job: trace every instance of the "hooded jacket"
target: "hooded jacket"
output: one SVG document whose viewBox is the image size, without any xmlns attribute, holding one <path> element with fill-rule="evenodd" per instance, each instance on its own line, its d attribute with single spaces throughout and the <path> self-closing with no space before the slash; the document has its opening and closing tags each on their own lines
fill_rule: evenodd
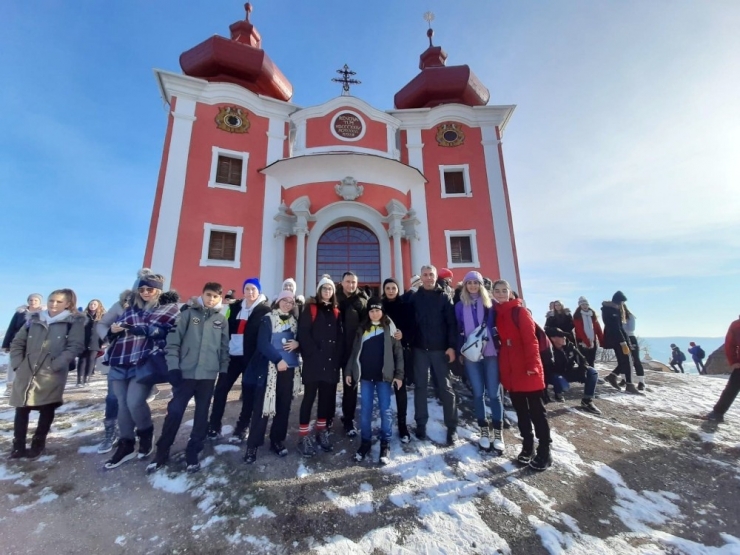
<svg viewBox="0 0 740 555">
<path fill-rule="evenodd" d="M 384 359 L 382 371 L 383 382 L 391 382 L 395 379 L 403 380 L 404 376 L 404 362 L 402 346 L 400 341 L 396 340 L 393 336 L 396 330 L 395 325 L 390 320 L 382 324 L 384 340 Z M 364 328 L 359 328 L 356 334 L 352 351 L 347 364 L 344 369 L 344 377 L 350 376 L 355 384 L 360 382 L 362 371 L 360 361 L 363 344 Z"/>
<path fill-rule="evenodd" d="M 268 299 L 264 295 L 260 295 L 253 305 L 245 326 L 242 339 L 243 343 L 243 348 L 244 366 L 243 371 L 247 367 L 251 358 L 256 351 L 258 334 L 262 318 L 271 311 Z M 239 320 L 238 316 L 242 309 L 244 300 L 242 300 L 231 305 L 228 314 L 228 324 L 229 336 L 238 332 Z"/>
<path fill-rule="evenodd" d="M 544 370 L 539 350 L 539 344 L 536 334 L 534 321 L 529 311 L 523 308 L 521 299 L 513 299 L 496 306 L 496 325 L 501 341 L 501 348 L 498 356 L 501 382 L 505 388 L 514 393 L 521 393 L 541 391 L 545 389 Z M 513 317 L 512 310 L 517 310 L 518 326 Z"/>
<path fill-rule="evenodd" d="M 9 403 L 15 407 L 37 407 L 52 404 L 62 404 L 64 389 L 71 362 L 83 352 L 85 315 L 78 312 L 73 312 L 63 319 L 49 324 L 41 318 L 41 312 L 31 313 L 28 323 L 16 335 L 10 347 L 10 367 L 16 370 Z"/>
<path fill-rule="evenodd" d="M 303 360 L 302 375 L 303 383 L 323 382 L 336 384 L 339 380 L 339 370 L 342 364 L 344 340 L 341 315 L 337 315 L 338 309 L 326 303 L 317 303 L 315 298 L 309 298 L 298 322 L 298 339 Z M 312 314 L 314 310 L 311 305 L 315 305 L 315 319 Z"/>
<path fill-rule="evenodd" d="M 602 318 L 604 322 L 604 341 L 603 348 L 616 350 L 621 349 L 620 344 L 623 343 L 630 345 L 629 338 L 623 328 L 621 314 L 619 306 L 615 303 L 610 301 L 604 301 L 602 304 Z"/>
</svg>

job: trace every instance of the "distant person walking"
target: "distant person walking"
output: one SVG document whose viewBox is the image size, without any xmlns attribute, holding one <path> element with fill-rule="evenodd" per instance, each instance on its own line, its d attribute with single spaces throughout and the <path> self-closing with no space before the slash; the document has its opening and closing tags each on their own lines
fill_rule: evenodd
<svg viewBox="0 0 740 555">
<path fill-rule="evenodd" d="M 724 415 L 731 406 L 740 390 L 740 318 L 731 323 L 727 332 L 724 345 L 725 355 L 728 363 L 732 369 L 730 377 L 719 399 L 711 412 L 707 414 L 705 418 L 711 421 L 724 422 Z"/>
<path fill-rule="evenodd" d="M 621 390 L 618 379 L 619 373 L 624 374 L 626 386 L 625 391 L 634 394 L 643 395 L 632 382 L 632 371 L 630 357 L 630 342 L 628 334 L 624 330 L 623 324 L 627 321 L 626 311 L 624 304 L 628 298 L 620 291 L 616 291 L 611 301 L 603 301 L 602 306 L 602 318 L 604 322 L 604 348 L 614 350 L 617 360 L 617 367 L 604 379 L 616 389 Z"/>
<path fill-rule="evenodd" d="M 593 367 L 595 362 L 596 352 L 599 345 L 604 346 L 604 335 L 598 317 L 593 309 L 590 308 L 589 301 L 582 295 L 578 301 L 579 305 L 573 316 L 575 336 L 576 342 L 580 350 L 586 359 L 588 366 Z"/>
<path fill-rule="evenodd" d="M 689 354 L 690 354 L 699 374 L 704 375 L 706 374 L 705 366 L 703 360 L 706 356 L 705 352 L 700 345 L 698 345 L 694 342 L 690 342 L 690 345 L 688 349 Z"/>
<path fill-rule="evenodd" d="M 77 387 L 84 387 L 87 383 L 94 370 L 95 364 L 103 342 L 96 329 L 98 323 L 106 312 L 101 300 L 94 299 L 88 303 L 85 313 L 87 318 L 85 324 L 85 349 L 79 358 L 77 366 Z"/>
<path fill-rule="evenodd" d="M 685 373 L 682 365 L 685 360 L 686 362 L 686 357 L 685 355 L 676 344 L 671 344 L 671 350 L 672 348 L 670 363 L 671 368 L 677 373 Z"/>
</svg>

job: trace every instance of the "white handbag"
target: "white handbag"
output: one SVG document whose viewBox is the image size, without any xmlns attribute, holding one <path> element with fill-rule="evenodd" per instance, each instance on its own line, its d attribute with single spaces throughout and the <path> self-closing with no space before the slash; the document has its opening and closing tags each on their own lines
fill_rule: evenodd
<svg viewBox="0 0 740 555">
<path fill-rule="evenodd" d="M 472 331 L 461 348 L 461 354 L 467 359 L 473 362 L 478 362 L 484 357 L 483 352 L 489 339 L 486 324 L 485 322 Z"/>
</svg>

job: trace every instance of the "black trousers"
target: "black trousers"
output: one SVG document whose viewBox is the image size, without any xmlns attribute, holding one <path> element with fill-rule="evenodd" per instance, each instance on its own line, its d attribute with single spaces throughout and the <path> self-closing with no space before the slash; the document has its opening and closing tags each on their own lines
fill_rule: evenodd
<svg viewBox="0 0 740 555">
<path fill-rule="evenodd" d="M 195 398 L 195 405 L 194 422 L 189 441 L 186 448 L 186 454 L 189 464 L 197 462 L 197 454 L 202 451 L 208 428 L 208 411 L 216 380 L 205 380 L 185 379 L 178 385 L 172 388 L 173 397 L 168 404 L 166 416 L 163 425 L 161 435 L 157 443 L 158 450 L 169 450 L 174 442 L 190 399 Z M 192 457 L 196 457 L 193 462 Z"/>
<path fill-rule="evenodd" d="M 27 436 L 30 414 L 32 410 L 39 410 L 39 417 L 34 437 L 46 438 L 55 417 L 55 409 L 60 405 L 56 404 L 43 405 L 36 407 L 19 407 L 15 409 L 14 430 L 14 440 L 25 444 Z"/>
<path fill-rule="evenodd" d="M 94 370 L 95 364 L 97 357 L 98 351 L 94 350 L 85 350 L 79 357 L 77 367 L 77 383 L 85 383 Z"/>
<path fill-rule="evenodd" d="M 222 425 L 222 421 L 228 395 L 234 384 L 244 371 L 245 363 L 243 356 L 231 356 L 227 373 L 225 374 L 219 374 L 215 387 L 213 397 L 213 403 L 210 420 L 210 429 L 214 430 L 220 433 Z"/>
<path fill-rule="evenodd" d="M 534 435 L 539 441 L 539 445 L 538 450 L 549 450 L 549 446 L 551 442 L 550 430 L 545 406 L 543 400 L 542 391 L 522 393 L 510 392 L 510 397 L 518 418 L 518 427 L 523 439 L 523 446 L 527 449 L 531 450 L 533 446 L 533 436 L 532 429 L 534 426 Z"/>
<path fill-rule="evenodd" d="M 309 425 L 311 414 L 314 402 L 318 394 L 317 419 L 323 419 L 327 420 L 333 416 L 332 409 L 335 405 L 336 383 L 318 382 L 312 382 L 308 383 L 304 383 L 304 397 L 300 407 L 299 420 L 299 425 Z"/>
<path fill-rule="evenodd" d="M 397 408 L 397 421 L 399 429 L 402 427 L 406 427 L 407 421 L 407 411 L 408 407 L 407 386 L 405 380 L 400 388 L 395 390 L 395 396 Z"/>
<path fill-rule="evenodd" d="M 725 414 L 729 409 L 740 391 L 740 369 L 734 369 L 731 374 L 729 379 L 721 395 L 714 408 L 714 411 L 720 414 Z"/>
<path fill-rule="evenodd" d="M 621 345 L 614 349 L 617 361 L 617 366 L 612 373 L 617 374 L 624 374 L 627 383 L 632 383 L 632 364 L 630 355 L 624 354 L 622 350 Z"/>
<path fill-rule="evenodd" d="M 350 429 L 353 425 L 354 417 L 356 412 L 358 395 L 358 384 L 353 384 L 353 386 L 348 386 L 343 380 L 342 385 L 343 385 L 342 404 L 342 412 L 343 416 L 342 419 L 345 429 Z"/>
<path fill-rule="evenodd" d="M 632 361 L 636 375 L 642 377 L 640 376 L 644 376 L 644 369 L 641 362 L 640 357 L 640 350 L 636 336 L 629 336 L 630 342 L 630 346 Z"/>
<path fill-rule="evenodd" d="M 579 348 L 585 358 L 587 362 L 588 366 L 593 367 L 595 363 L 597 348 L 595 344 L 592 348 L 580 347 Z"/>
<path fill-rule="evenodd" d="M 270 432 L 270 441 L 275 442 L 283 442 L 287 436 L 288 425 L 293 393 L 294 368 L 289 368 L 287 371 L 277 371 L 275 411 Z M 263 445 L 269 416 L 262 416 L 264 407 L 266 388 L 261 386 L 255 390 L 253 410 L 247 442 L 247 446 L 254 448 Z"/>
</svg>

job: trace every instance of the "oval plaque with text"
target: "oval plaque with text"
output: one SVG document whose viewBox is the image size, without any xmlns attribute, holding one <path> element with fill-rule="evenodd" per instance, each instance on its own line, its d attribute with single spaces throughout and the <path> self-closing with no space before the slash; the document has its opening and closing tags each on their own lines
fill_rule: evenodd
<svg viewBox="0 0 740 555">
<path fill-rule="evenodd" d="M 348 139 L 355 139 L 363 132 L 363 122 L 356 116 L 350 113 L 345 112 L 339 114 L 334 121 L 334 132 L 340 137 Z"/>
</svg>

